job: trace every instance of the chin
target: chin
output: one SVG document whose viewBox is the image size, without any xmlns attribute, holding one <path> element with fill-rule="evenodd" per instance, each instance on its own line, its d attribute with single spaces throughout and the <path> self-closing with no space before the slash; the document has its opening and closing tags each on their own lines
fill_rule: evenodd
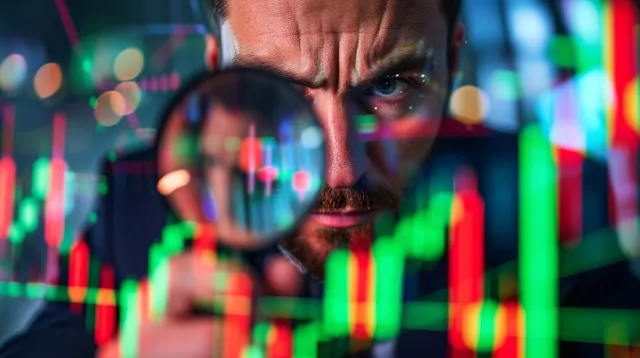
<svg viewBox="0 0 640 358">
<path fill-rule="evenodd" d="M 372 230 L 373 224 L 367 223 L 348 228 L 338 228 L 323 226 L 311 221 L 304 225 L 298 234 L 285 239 L 280 245 L 289 253 L 316 279 L 323 280 L 324 278 L 326 260 L 333 251 L 339 249 L 346 249 L 357 240 L 369 243 L 373 240 Z"/>
</svg>

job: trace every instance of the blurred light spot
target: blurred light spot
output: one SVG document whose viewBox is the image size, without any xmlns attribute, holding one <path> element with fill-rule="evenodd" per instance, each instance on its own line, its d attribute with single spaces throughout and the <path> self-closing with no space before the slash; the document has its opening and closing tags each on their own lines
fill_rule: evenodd
<svg viewBox="0 0 640 358">
<path fill-rule="evenodd" d="M 123 115 L 125 110 L 125 99 L 119 92 L 113 91 L 107 91 L 98 97 L 94 111 L 95 118 L 102 126 L 111 126 L 117 124 Z"/>
<path fill-rule="evenodd" d="M 37 95 L 42 99 L 44 99 L 53 96 L 60 88 L 62 84 L 62 72 L 59 65 L 54 63 L 49 63 L 42 66 L 37 72 L 34 78 L 34 88 Z"/>
<path fill-rule="evenodd" d="M 308 172 L 304 170 L 299 170 L 294 174 L 293 179 L 293 188 L 295 191 L 300 193 L 305 192 L 310 188 L 311 177 L 309 173 L 310 172 Z"/>
<path fill-rule="evenodd" d="M 516 44 L 532 50 L 543 50 L 548 41 L 550 36 L 550 30 L 548 22 L 541 10 L 531 7 L 523 7 L 514 11 L 511 21 Z"/>
<path fill-rule="evenodd" d="M 116 58 L 114 64 L 114 73 L 116 78 L 121 81 L 128 81 L 133 79 L 141 73 L 144 65 L 144 58 L 142 52 L 136 48 L 128 48 L 121 52 Z"/>
<path fill-rule="evenodd" d="M 624 91 L 623 97 L 624 115 L 625 119 L 630 127 L 634 129 L 638 134 L 639 130 L 638 103 L 640 99 L 638 91 L 638 76 L 633 81 L 628 84 Z"/>
<path fill-rule="evenodd" d="M 93 68 L 91 61 L 88 59 L 84 59 L 82 63 L 82 67 L 83 71 L 89 74 L 92 72 L 92 66 Z"/>
<path fill-rule="evenodd" d="M 587 1 L 568 1 L 562 5 L 564 5 L 563 13 L 567 21 L 568 25 L 572 31 L 574 36 L 581 38 L 581 40 L 593 43 L 597 42 L 601 35 L 603 24 L 602 24 L 604 17 L 599 14 L 599 12 L 594 3 Z"/>
<path fill-rule="evenodd" d="M 490 85 L 490 89 L 491 93 L 495 98 L 503 100 L 512 101 L 516 100 L 518 97 L 518 75 L 512 71 L 502 70 L 495 70 L 492 74 Z"/>
<path fill-rule="evenodd" d="M 307 149 L 314 149 L 318 148 L 321 144 L 323 140 L 323 136 L 321 131 L 319 128 L 310 126 L 303 130 L 302 135 L 301 133 L 302 146 Z"/>
<path fill-rule="evenodd" d="M 277 168 L 272 166 L 265 166 L 259 171 L 257 176 L 260 181 L 267 182 L 275 181 L 277 178 L 279 174 L 279 172 Z"/>
<path fill-rule="evenodd" d="M 450 109 L 453 116 L 458 120 L 464 123 L 471 124 L 477 124 L 483 121 L 489 111 L 490 103 L 488 96 L 483 91 L 476 87 L 472 86 L 465 86 L 458 89 L 452 94 L 450 102 Z"/>
<path fill-rule="evenodd" d="M 125 108 L 123 114 L 127 115 L 133 113 L 138 107 L 141 101 L 142 93 L 137 83 L 135 82 L 121 82 L 114 90 L 121 94 L 125 101 Z"/>
<path fill-rule="evenodd" d="M 12 54 L 5 59 L 0 66 L 0 88 L 5 91 L 9 92 L 18 89 L 22 85 L 26 78 L 27 70 L 27 63 L 23 56 L 16 54 Z"/>
<path fill-rule="evenodd" d="M 157 188 L 160 194 L 166 196 L 172 194 L 176 190 L 181 188 L 187 185 L 190 181 L 190 175 L 188 171 L 183 169 L 181 170 L 174 171 L 165 175 L 158 181 Z"/>
</svg>

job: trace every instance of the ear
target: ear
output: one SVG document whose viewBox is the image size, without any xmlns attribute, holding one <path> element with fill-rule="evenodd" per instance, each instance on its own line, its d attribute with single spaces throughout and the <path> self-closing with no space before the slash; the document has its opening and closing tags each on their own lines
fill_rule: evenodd
<svg viewBox="0 0 640 358">
<path fill-rule="evenodd" d="M 452 37 L 452 41 L 449 61 L 450 61 L 449 66 L 451 74 L 454 75 L 457 70 L 458 70 L 460 54 L 460 48 L 465 41 L 465 27 L 462 23 L 458 22 L 456 26 Z"/>
<path fill-rule="evenodd" d="M 220 52 L 219 49 L 219 45 L 218 41 L 215 36 L 211 35 L 206 35 L 205 38 L 206 45 L 205 52 L 205 62 L 208 68 L 213 71 L 218 68 Z"/>
</svg>

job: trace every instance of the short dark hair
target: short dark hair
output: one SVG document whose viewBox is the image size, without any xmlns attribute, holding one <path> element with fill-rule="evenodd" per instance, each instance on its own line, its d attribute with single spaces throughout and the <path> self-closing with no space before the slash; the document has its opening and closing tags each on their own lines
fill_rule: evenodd
<svg viewBox="0 0 640 358">
<path fill-rule="evenodd" d="M 442 10 L 446 18 L 448 26 L 449 36 L 451 34 L 456 23 L 460 12 L 461 4 L 463 0 L 440 0 Z M 227 13 L 226 8 L 226 0 L 209 0 L 215 16 L 221 19 L 225 17 Z"/>
</svg>

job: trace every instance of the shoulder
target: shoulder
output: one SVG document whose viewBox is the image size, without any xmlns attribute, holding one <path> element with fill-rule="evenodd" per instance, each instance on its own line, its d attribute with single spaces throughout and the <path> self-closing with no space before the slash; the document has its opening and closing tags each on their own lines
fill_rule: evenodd
<svg viewBox="0 0 640 358">
<path fill-rule="evenodd" d="M 102 171 L 103 181 L 97 213 L 97 220 L 87 233 L 93 244 L 102 246 L 107 252 L 121 277 L 141 277 L 146 275 L 148 254 L 148 249 L 153 242 L 160 238 L 165 222 L 168 211 L 167 203 L 157 189 L 157 183 L 158 179 L 155 161 L 155 152 L 153 148 L 121 154 L 116 157 L 107 158 L 102 165 Z"/>
</svg>

